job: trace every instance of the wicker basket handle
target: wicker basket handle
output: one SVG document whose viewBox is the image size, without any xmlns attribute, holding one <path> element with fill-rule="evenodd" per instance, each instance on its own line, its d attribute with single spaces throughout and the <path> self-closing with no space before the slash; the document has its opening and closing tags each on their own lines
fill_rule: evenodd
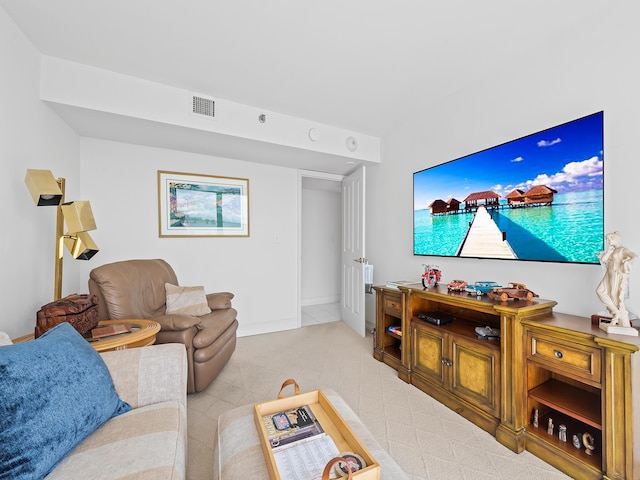
<svg viewBox="0 0 640 480">
<path fill-rule="evenodd" d="M 346 462 L 343 458 L 339 457 L 335 457 L 329 461 L 325 467 L 322 476 L 322 480 L 328 480 L 330 479 L 330 475 L 333 465 L 334 465 L 339 462 Z M 348 469 L 347 479 L 350 480 L 352 479 L 352 475 L 351 468 Z"/>
<path fill-rule="evenodd" d="M 294 395 L 299 395 L 300 391 L 300 390 L 299 386 L 295 380 L 290 378 L 284 381 L 281 388 L 277 398 L 280 399 L 284 398 L 283 397 L 283 391 L 286 387 L 290 385 L 294 385 Z"/>
</svg>

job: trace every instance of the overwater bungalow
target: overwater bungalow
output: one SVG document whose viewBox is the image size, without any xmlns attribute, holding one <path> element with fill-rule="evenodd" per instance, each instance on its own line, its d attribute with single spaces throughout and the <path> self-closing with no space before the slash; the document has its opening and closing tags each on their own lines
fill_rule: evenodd
<svg viewBox="0 0 640 480">
<path fill-rule="evenodd" d="M 454 198 L 450 198 L 447 202 L 441 199 L 437 199 L 432 202 L 428 207 L 431 211 L 431 215 L 440 214 L 458 213 L 460 206 L 461 202 Z"/>
<path fill-rule="evenodd" d="M 524 195 L 524 191 L 519 189 L 515 189 L 512 191 L 507 195 L 505 197 L 507 200 L 509 206 L 516 205 L 520 205 L 524 203 L 525 201 Z"/>
<path fill-rule="evenodd" d="M 553 201 L 554 195 L 557 191 L 551 188 L 544 185 L 539 185 L 534 187 L 527 191 L 524 195 L 524 200 L 526 205 L 536 204 L 541 205 L 539 204 L 550 205 Z"/>
<path fill-rule="evenodd" d="M 437 214 L 442 214 L 447 213 L 449 205 L 444 200 L 440 199 L 436 199 L 427 207 L 430 208 L 431 212 L 432 215 Z"/>
<path fill-rule="evenodd" d="M 450 198 L 447 202 L 448 206 L 448 212 L 451 213 L 455 213 L 459 210 L 461 202 L 454 198 Z"/>
<path fill-rule="evenodd" d="M 479 205 L 483 205 L 488 208 L 495 207 L 499 206 L 499 200 L 500 196 L 496 192 L 490 191 L 482 191 L 473 193 L 467 196 L 464 201 L 465 205 L 465 210 L 468 211 L 476 210 Z"/>
</svg>

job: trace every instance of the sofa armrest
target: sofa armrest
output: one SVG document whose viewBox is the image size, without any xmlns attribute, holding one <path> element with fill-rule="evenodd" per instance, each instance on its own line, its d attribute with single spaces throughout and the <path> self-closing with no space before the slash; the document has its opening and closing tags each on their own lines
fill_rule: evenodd
<svg viewBox="0 0 640 480">
<path fill-rule="evenodd" d="M 187 362 L 185 346 L 181 344 L 172 343 L 100 353 L 108 368 L 118 395 L 133 408 L 166 401 L 177 400 L 186 408 L 187 374 Z"/>
<path fill-rule="evenodd" d="M 232 304 L 231 301 L 234 297 L 234 294 L 230 292 L 219 292 L 215 293 L 211 293 L 206 295 L 208 305 L 211 310 L 218 310 L 231 308 Z"/>
</svg>

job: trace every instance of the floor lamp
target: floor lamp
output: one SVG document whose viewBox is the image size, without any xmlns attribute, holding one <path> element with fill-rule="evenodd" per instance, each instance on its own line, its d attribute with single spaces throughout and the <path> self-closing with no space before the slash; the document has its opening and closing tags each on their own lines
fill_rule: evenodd
<svg viewBox="0 0 640 480">
<path fill-rule="evenodd" d="M 89 260 L 100 250 L 87 232 L 97 229 L 89 201 L 82 201 L 64 202 L 65 184 L 65 178 L 55 178 L 50 170 L 44 170 L 28 169 L 25 178 L 25 183 L 34 201 L 37 206 L 57 206 L 55 255 L 54 284 L 54 301 L 62 297 L 63 244 L 75 259 Z M 67 226 L 67 232 L 63 234 L 65 222 Z"/>
</svg>

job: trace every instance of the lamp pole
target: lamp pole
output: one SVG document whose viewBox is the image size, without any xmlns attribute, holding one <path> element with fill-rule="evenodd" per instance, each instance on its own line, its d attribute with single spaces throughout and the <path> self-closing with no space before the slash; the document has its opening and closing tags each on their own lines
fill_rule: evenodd
<svg viewBox="0 0 640 480">
<path fill-rule="evenodd" d="M 61 205 L 64 203 L 65 187 L 65 178 L 58 178 L 57 182 L 62 193 L 62 197 L 57 207 L 56 228 L 55 256 L 54 279 L 54 301 L 60 299 L 62 296 L 62 282 L 63 260 L 63 249 L 64 227 L 64 219 Z"/>
</svg>

